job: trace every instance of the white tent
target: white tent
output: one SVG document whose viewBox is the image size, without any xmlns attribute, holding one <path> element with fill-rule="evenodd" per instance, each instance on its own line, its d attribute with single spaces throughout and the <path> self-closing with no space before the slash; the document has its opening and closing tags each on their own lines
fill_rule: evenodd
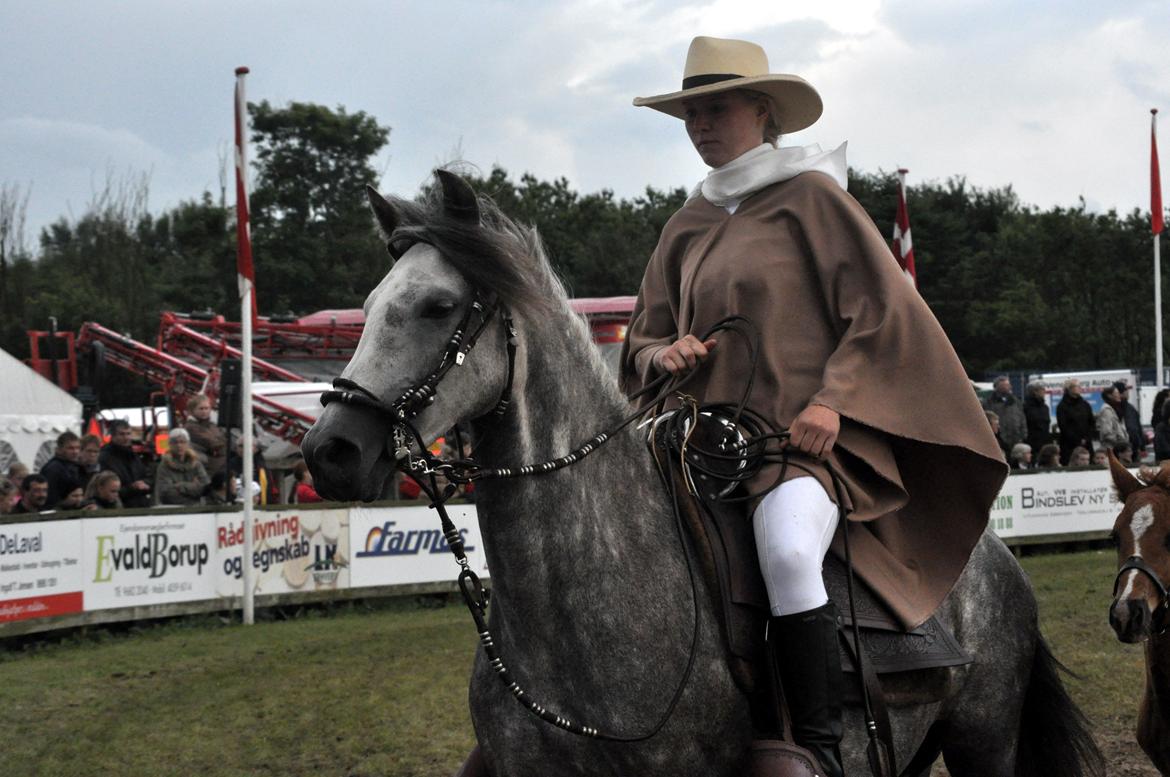
<svg viewBox="0 0 1170 777">
<path fill-rule="evenodd" d="M 13 460 L 19 460 L 35 471 L 51 457 L 57 435 L 68 430 L 80 432 L 83 405 L 77 399 L 37 373 L 7 352 L 0 350 L 0 470 L 6 472 Z"/>
</svg>

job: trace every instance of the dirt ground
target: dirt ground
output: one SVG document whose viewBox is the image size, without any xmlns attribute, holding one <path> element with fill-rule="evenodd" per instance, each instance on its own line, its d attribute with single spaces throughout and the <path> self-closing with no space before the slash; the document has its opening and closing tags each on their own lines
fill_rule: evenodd
<svg viewBox="0 0 1170 777">
<path fill-rule="evenodd" d="M 1159 773 L 1137 744 L 1132 731 L 1097 738 L 1098 744 L 1105 758 L 1107 774 L 1117 777 L 1159 777 Z"/>
</svg>

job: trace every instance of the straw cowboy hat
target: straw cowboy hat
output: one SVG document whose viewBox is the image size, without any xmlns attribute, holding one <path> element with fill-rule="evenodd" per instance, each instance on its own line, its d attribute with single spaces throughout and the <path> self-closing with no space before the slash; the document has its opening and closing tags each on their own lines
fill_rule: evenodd
<svg viewBox="0 0 1170 777">
<path fill-rule="evenodd" d="M 778 113 L 775 118 L 784 133 L 794 132 L 812 125 L 821 115 L 823 106 L 819 94 L 808 82 L 796 75 L 770 73 L 766 53 L 759 45 L 745 41 L 700 36 L 693 39 L 688 50 L 681 90 L 656 96 L 634 98 L 633 105 L 652 108 L 678 118 L 685 118 L 683 100 L 735 89 L 745 89 L 760 92 L 772 98 Z"/>
</svg>

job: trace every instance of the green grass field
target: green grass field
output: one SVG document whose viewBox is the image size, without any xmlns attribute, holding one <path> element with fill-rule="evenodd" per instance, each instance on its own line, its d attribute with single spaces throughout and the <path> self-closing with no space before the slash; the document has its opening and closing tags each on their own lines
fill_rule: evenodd
<svg viewBox="0 0 1170 777">
<path fill-rule="evenodd" d="M 7 777 L 22 775 L 275 775 L 433 777 L 452 774 L 473 742 L 466 701 L 466 681 L 475 644 L 473 629 L 461 604 L 426 609 L 411 601 L 368 607 L 346 605 L 329 612 L 303 611 L 301 617 L 264 621 L 251 628 L 225 625 L 220 618 L 198 618 L 112 633 L 108 629 L 0 652 L 0 772 Z M 1112 552 L 1097 551 L 1024 558 L 1040 598 L 1043 628 L 1057 656 L 1082 678 L 1069 681 L 1074 697 L 1090 717 L 1114 775 L 1157 775 L 1132 742 L 1132 728 L 1143 675 L 1141 649 L 1117 643 L 1105 620 L 1115 565 Z"/>
</svg>

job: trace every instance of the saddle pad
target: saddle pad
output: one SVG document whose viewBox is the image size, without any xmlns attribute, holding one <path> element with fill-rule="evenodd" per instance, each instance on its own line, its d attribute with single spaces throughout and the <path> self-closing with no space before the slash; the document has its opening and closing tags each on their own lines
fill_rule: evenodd
<svg viewBox="0 0 1170 777">
<path fill-rule="evenodd" d="M 862 581 L 855 576 L 854 591 L 856 618 L 861 629 L 866 658 L 879 675 L 921 669 L 957 666 L 970 663 L 974 660 L 958 643 L 950 632 L 933 616 L 911 631 L 906 631 L 893 615 Z M 833 554 L 826 557 L 823 572 L 829 596 L 841 613 L 846 637 L 852 641 L 852 620 L 849 604 L 846 565 Z M 850 672 L 856 671 L 852 657 L 843 645 L 840 651 L 843 667 Z"/>
</svg>

